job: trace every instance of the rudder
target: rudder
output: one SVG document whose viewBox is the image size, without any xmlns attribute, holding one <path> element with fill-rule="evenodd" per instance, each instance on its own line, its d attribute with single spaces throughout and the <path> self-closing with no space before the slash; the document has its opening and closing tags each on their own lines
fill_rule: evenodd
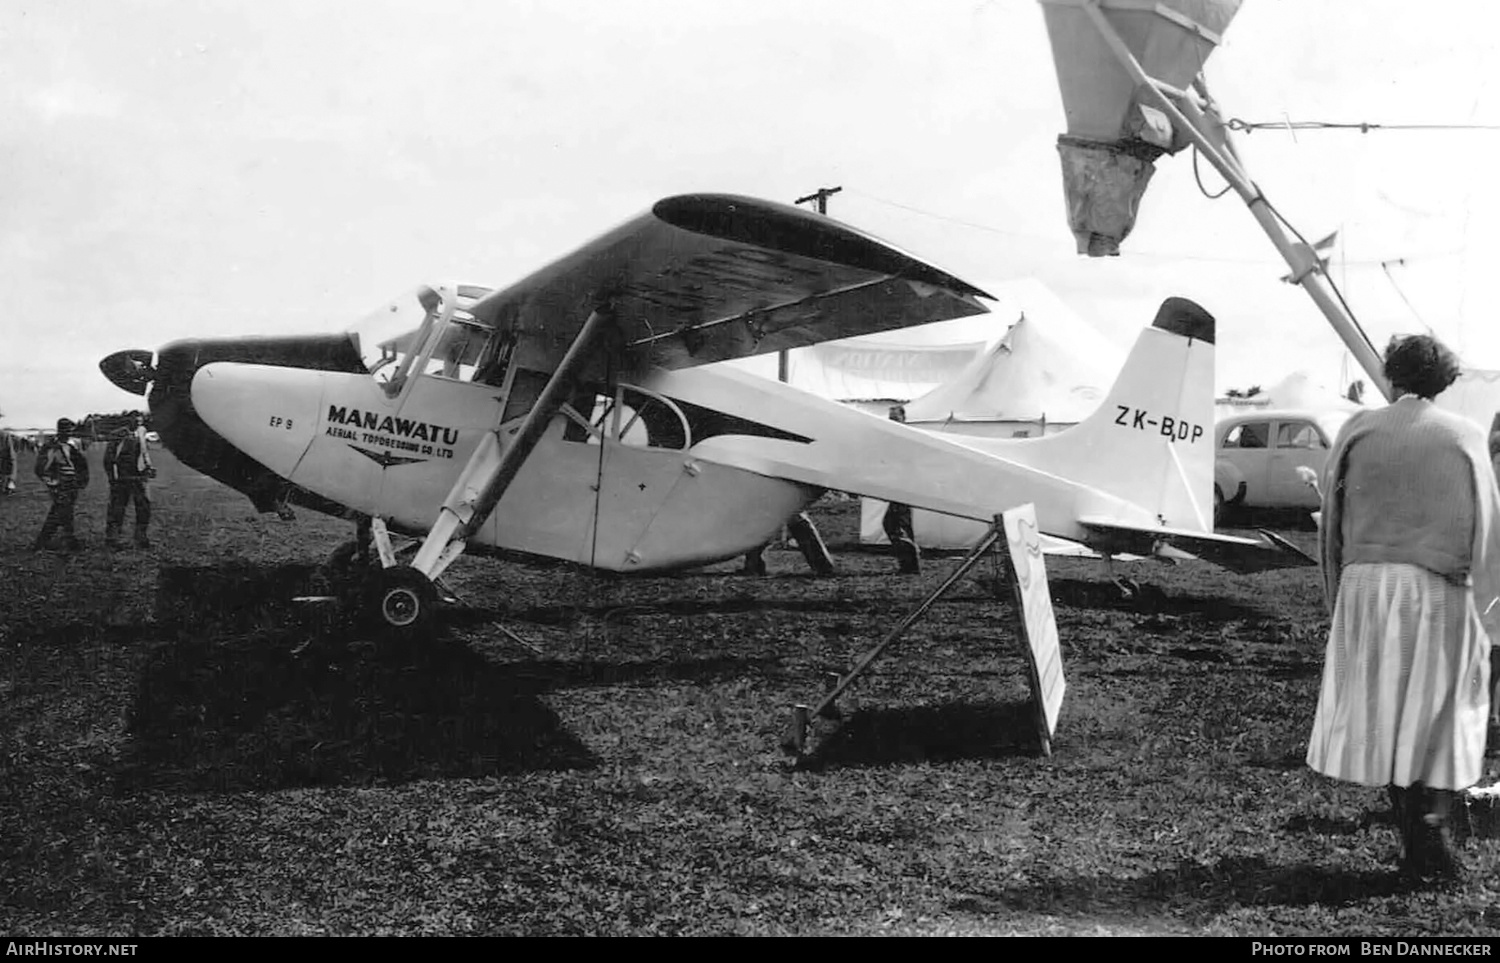
<svg viewBox="0 0 1500 963">
<path fill-rule="evenodd" d="M 1212 532 L 1214 360 L 1215 320 L 1209 312 L 1191 300 L 1174 296 L 1164 301 L 1150 327 L 1142 331 L 1102 405 L 1077 426 L 1043 438 L 985 444 L 984 449 L 1094 488 L 1147 509 L 1161 526 Z"/>
</svg>

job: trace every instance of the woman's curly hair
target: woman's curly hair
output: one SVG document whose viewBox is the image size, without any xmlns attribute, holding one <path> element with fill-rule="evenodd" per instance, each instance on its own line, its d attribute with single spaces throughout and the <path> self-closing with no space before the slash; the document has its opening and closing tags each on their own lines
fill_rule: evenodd
<svg viewBox="0 0 1500 963">
<path fill-rule="evenodd" d="M 1451 385 L 1460 374 L 1460 365 L 1457 356 L 1431 335 L 1412 335 L 1404 337 L 1393 337 L 1386 348 L 1384 360 L 1384 372 L 1393 387 L 1426 399 L 1431 399 Z"/>
</svg>

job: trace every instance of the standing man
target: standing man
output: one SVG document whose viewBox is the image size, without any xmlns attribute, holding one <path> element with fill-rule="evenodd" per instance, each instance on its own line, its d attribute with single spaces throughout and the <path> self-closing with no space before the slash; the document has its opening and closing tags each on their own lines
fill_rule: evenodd
<svg viewBox="0 0 1500 963">
<path fill-rule="evenodd" d="M 920 570 L 920 550 L 914 536 L 912 509 L 908 505 L 892 502 L 887 507 L 882 522 L 883 529 L 898 560 L 899 570 L 902 574 L 918 574 Z M 889 412 L 890 420 L 904 424 L 907 418 L 903 405 L 894 405 Z"/>
<path fill-rule="evenodd" d="M 34 551 L 44 549 L 56 530 L 60 527 L 64 533 L 66 549 L 77 550 L 83 547 L 74 533 L 74 511 L 78 492 L 87 486 L 89 481 L 89 468 L 83 453 L 74 446 L 71 439 L 75 426 L 71 420 L 64 418 L 58 420 L 54 437 L 43 444 L 37 453 L 35 473 L 45 484 L 52 503 L 41 530 L 33 546 Z"/>
<path fill-rule="evenodd" d="M 16 490 L 15 479 L 16 455 L 16 447 L 13 435 L 7 431 L 0 431 L 0 497 L 11 495 Z"/>
<path fill-rule="evenodd" d="M 119 537 L 127 506 L 134 503 L 134 542 L 139 549 L 152 547 L 147 535 L 151 512 L 151 506 L 147 484 L 149 479 L 155 477 L 155 469 L 151 463 L 145 437 L 144 416 L 136 415 L 134 430 L 120 428 L 104 450 L 104 468 L 109 485 L 109 498 L 106 527 L 106 545 L 112 549 L 120 548 Z"/>
</svg>

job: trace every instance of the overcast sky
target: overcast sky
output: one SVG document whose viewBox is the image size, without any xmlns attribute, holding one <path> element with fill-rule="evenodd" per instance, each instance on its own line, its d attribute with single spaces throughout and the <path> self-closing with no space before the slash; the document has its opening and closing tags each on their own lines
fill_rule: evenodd
<svg viewBox="0 0 1500 963">
<path fill-rule="evenodd" d="M 1271 384 L 1298 367 L 1331 384 L 1350 379 L 1341 345 L 1305 293 L 1277 281 L 1285 267 L 1240 200 L 1201 196 L 1189 152 L 1163 159 L 1121 258 L 1082 259 L 1067 229 L 1055 141 L 1065 125 L 1040 6 L 1030 0 L 691 0 L 420 2 L 11 2 L 0 7 L 0 422 L 16 428 L 139 404 L 99 375 L 97 359 L 121 347 L 155 348 L 180 337 L 341 329 L 385 299 L 420 283 L 456 279 L 502 286 L 668 195 L 708 189 L 784 200 L 839 184 L 829 212 L 976 283 L 1036 276 L 1105 336 L 1126 344 L 1168 295 L 1192 296 L 1219 317 L 1219 387 Z M 1334 273 L 1375 341 L 1429 326 L 1477 365 L 1500 367 L 1495 304 L 1498 131 L 1254 132 L 1238 143 L 1263 192 L 1310 238 L 1343 229 Z M 1247 0 L 1208 67 L 1209 87 L 1230 117 L 1400 124 L 1499 124 L 1500 6 L 1488 0 Z M 1205 163 L 1205 187 L 1222 186 Z"/>
</svg>

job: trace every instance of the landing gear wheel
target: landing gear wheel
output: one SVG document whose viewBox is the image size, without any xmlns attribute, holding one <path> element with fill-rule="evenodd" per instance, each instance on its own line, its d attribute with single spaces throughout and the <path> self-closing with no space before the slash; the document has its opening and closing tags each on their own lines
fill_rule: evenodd
<svg viewBox="0 0 1500 963">
<path fill-rule="evenodd" d="M 397 566 L 379 570 L 371 576 L 367 594 L 367 606 L 375 627 L 388 636 L 405 641 L 413 640 L 427 635 L 432 628 L 438 603 L 438 594 L 432 582 L 419 572 L 407 566 Z"/>
</svg>

